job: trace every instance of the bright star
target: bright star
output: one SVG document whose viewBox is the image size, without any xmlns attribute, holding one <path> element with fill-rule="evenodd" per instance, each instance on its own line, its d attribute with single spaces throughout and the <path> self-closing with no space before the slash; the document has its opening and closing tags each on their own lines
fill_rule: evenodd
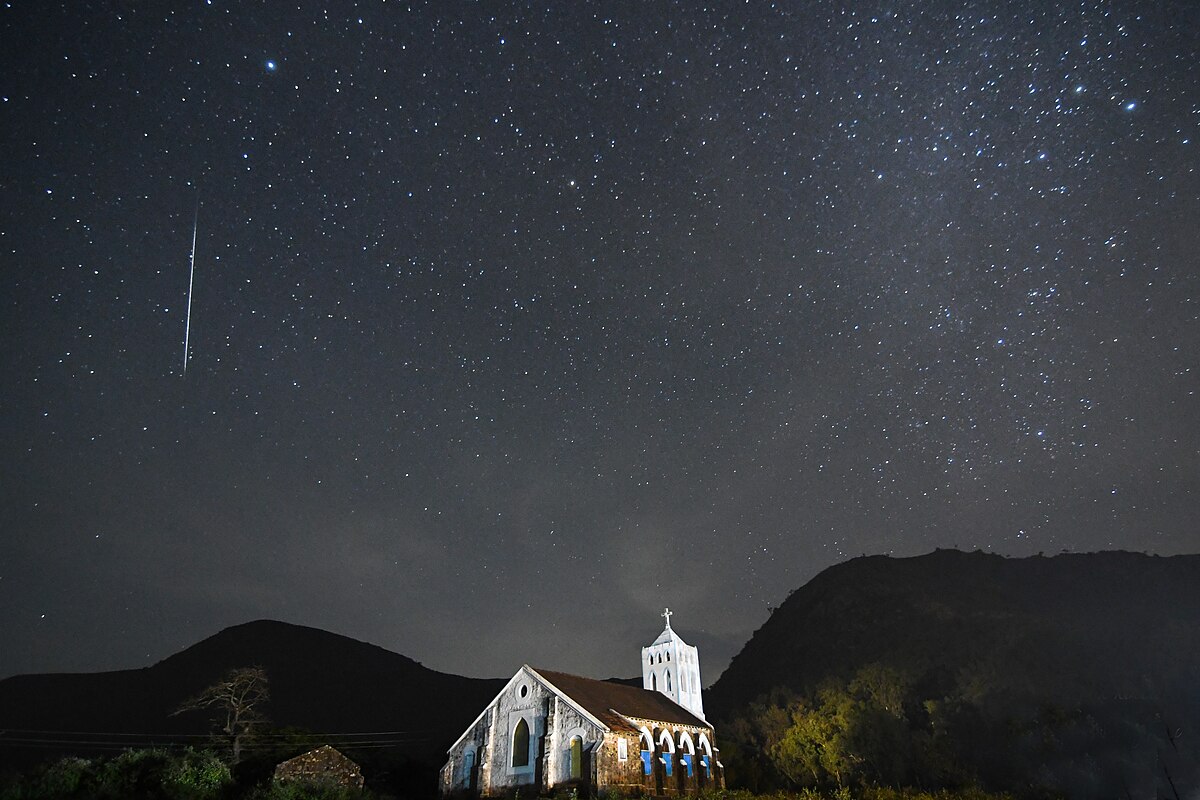
<svg viewBox="0 0 1200 800">
<path fill-rule="evenodd" d="M 267 60 L 265 63 L 265 67 L 267 71 L 272 72 L 276 71 L 277 67 L 277 63 L 273 60 Z"/>
<path fill-rule="evenodd" d="M 1137 107 L 1137 101 L 1128 101 L 1124 106 L 1124 108 L 1127 112 L 1132 111 Z"/>
</svg>

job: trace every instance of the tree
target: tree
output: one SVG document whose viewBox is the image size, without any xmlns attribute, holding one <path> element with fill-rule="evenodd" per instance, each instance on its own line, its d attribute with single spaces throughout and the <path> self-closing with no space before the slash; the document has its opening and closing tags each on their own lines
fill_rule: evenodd
<svg viewBox="0 0 1200 800">
<path fill-rule="evenodd" d="M 850 744 L 854 710 L 853 698 L 845 691 L 832 685 L 819 690 L 815 705 L 799 701 L 788 708 L 792 723 L 770 749 L 769 753 L 779 772 L 798 787 L 831 783 L 839 787 L 844 786 L 857 767 L 861 759 Z"/>
<path fill-rule="evenodd" d="M 912 759 L 912 739 L 904 707 L 910 684 L 901 674 L 890 668 L 872 664 L 862 668 L 847 685 L 830 682 L 817 691 L 814 699 L 793 701 L 785 708 L 790 721 L 772 740 L 766 750 L 777 771 L 796 787 L 834 785 L 841 788 L 853 783 L 874 783 L 899 786 L 910 776 Z"/>
<path fill-rule="evenodd" d="M 174 713 L 179 714 L 187 711 L 214 707 L 222 714 L 213 721 L 227 740 L 231 749 L 232 763 L 240 763 L 242 745 L 253 736 L 255 727 L 268 721 L 262 710 L 269 699 L 269 685 L 265 670 L 261 666 L 235 668 L 226 675 L 225 679 L 205 689 L 198 695 L 185 701 Z"/>
<path fill-rule="evenodd" d="M 769 753 L 793 722 L 788 709 L 798 700 L 790 690 L 776 688 L 753 703 L 740 715 L 723 724 L 721 755 L 727 782 L 757 793 L 764 793 L 779 786 L 781 778 Z"/>
</svg>

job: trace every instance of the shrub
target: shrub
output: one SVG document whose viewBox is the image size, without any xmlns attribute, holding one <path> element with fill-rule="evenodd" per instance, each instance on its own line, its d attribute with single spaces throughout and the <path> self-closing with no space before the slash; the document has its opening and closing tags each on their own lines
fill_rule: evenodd
<svg viewBox="0 0 1200 800">
<path fill-rule="evenodd" d="M 172 800 L 205 800 L 219 796 L 226 786 L 233 782 L 229 767 L 212 751 L 196 751 L 190 747 L 181 754 L 174 757 L 162 774 L 162 787 L 166 796 Z"/>
<path fill-rule="evenodd" d="M 93 776 L 94 764 L 91 760 L 77 757 L 64 757 L 48 767 L 37 782 L 36 790 L 30 797 L 61 798 L 73 796 L 87 788 Z"/>
<path fill-rule="evenodd" d="M 283 783 L 272 780 L 258 786 L 247 795 L 247 800 L 371 800 L 375 796 L 368 790 L 361 790 L 327 784 Z"/>
</svg>

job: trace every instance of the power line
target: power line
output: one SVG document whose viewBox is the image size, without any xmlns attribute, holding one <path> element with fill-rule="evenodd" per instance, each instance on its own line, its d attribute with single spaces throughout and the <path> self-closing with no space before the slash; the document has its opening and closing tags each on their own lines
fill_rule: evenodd
<svg viewBox="0 0 1200 800">
<path fill-rule="evenodd" d="M 0 732 L 0 738 L 10 733 L 29 734 L 42 734 L 60 736 L 145 737 L 172 738 L 198 738 L 211 737 L 211 733 L 195 734 L 189 733 L 133 732 L 74 731 L 12 728 L 2 728 Z M 320 732 L 298 731 L 293 733 L 279 732 L 255 734 L 256 738 L 325 737 L 339 737 L 370 736 L 374 737 L 401 736 L 419 733 L 432 733 L 435 729 L 412 729 L 404 730 L 356 732 L 343 731 L 339 732 Z"/>
<path fill-rule="evenodd" d="M 70 731 L 38 729 L 0 729 L 0 747 L 13 749 L 32 748 L 71 750 L 121 751 L 132 749 L 162 749 L 175 751 L 193 747 L 204 747 L 220 743 L 229 738 L 227 734 L 213 733 L 209 734 L 125 732 Z M 414 730 L 273 733 L 253 734 L 242 744 L 243 749 L 259 751 L 325 745 L 351 750 L 392 748 L 429 743 L 434 740 L 431 729 Z"/>
<path fill-rule="evenodd" d="M 163 741 L 127 742 L 123 743 L 101 740 L 77 740 L 25 739 L 0 739 L 0 746 L 61 748 L 76 747 L 90 749 L 124 750 L 137 748 L 154 749 L 184 749 L 194 746 L 190 743 Z M 369 740 L 355 740 L 345 741 L 322 739 L 309 741 L 287 742 L 261 742 L 247 741 L 242 743 L 241 748 L 262 750 L 284 748 L 291 746 L 300 747 L 327 745 L 349 749 L 394 747 L 403 744 L 430 741 L 425 739 Z"/>
</svg>

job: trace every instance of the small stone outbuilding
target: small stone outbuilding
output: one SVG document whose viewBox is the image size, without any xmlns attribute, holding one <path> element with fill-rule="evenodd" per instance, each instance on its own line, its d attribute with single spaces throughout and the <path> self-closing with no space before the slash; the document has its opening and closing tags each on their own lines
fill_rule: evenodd
<svg viewBox="0 0 1200 800">
<path fill-rule="evenodd" d="M 332 786 L 361 789 L 365 782 L 359 765 L 331 746 L 325 745 L 281 763 L 275 768 L 274 779 L 281 783 L 293 783 Z"/>
</svg>

